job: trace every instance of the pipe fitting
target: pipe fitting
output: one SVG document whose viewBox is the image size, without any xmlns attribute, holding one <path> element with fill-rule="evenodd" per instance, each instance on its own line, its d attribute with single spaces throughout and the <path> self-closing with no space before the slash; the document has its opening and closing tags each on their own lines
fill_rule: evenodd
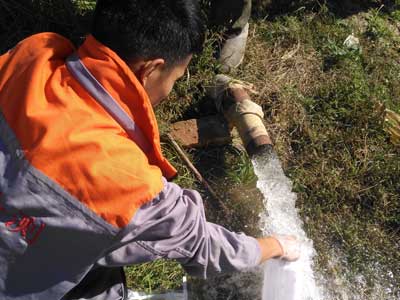
<svg viewBox="0 0 400 300">
<path fill-rule="evenodd" d="M 237 128 L 238 132 L 249 155 L 252 156 L 260 152 L 267 145 L 271 146 L 272 143 L 263 122 L 264 115 L 261 106 L 248 99 L 245 99 L 230 106 L 228 110 L 224 111 L 224 115 L 228 122 Z"/>
<path fill-rule="evenodd" d="M 247 152 L 249 156 L 253 156 L 262 152 L 272 149 L 272 143 L 263 121 L 264 115 L 261 106 L 252 101 L 246 89 L 250 88 L 244 83 L 239 81 L 233 80 L 229 77 L 224 75 L 216 75 L 214 91 L 213 90 L 211 96 L 215 99 L 217 108 L 225 117 L 232 127 L 236 127 L 242 140 Z"/>
</svg>

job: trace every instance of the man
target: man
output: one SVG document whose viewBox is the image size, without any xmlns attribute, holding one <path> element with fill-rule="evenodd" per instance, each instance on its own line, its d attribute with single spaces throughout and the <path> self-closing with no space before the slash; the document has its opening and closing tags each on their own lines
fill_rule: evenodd
<svg viewBox="0 0 400 300">
<path fill-rule="evenodd" d="M 269 237 L 257 239 L 241 234 L 232 233 L 224 228 L 206 221 L 201 197 L 197 192 L 183 189 L 166 180 L 175 176 L 176 171 L 161 153 L 157 124 L 152 108 L 168 95 L 177 79 L 183 75 L 192 55 L 201 51 L 204 33 L 197 0 L 159 0 L 99 0 L 96 7 L 92 32 L 78 50 L 66 39 L 54 33 L 43 33 L 28 38 L 0 58 L 0 299 L 126 299 L 126 293 L 122 266 L 164 258 L 177 259 L 191 275 L 206 277 L 216 273 L 240 270 L 254 266 L 274 256 L 290 260 L 297 259 L 296 242 L 288 237 Z"/>
</svg>

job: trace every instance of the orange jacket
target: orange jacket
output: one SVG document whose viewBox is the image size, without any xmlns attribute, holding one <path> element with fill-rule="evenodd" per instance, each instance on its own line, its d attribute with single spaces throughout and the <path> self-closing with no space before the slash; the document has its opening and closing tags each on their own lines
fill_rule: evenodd
<svg viewBox="0 0 400 300">
<path fill-rule="evenodd" d="M 169 178 L 175 175 L 176 171 L 164 157 L 161 152 L 158 128 L 152 107 L 145 90 L 126 64 L 111 50 L 89 36 L 78 50 L 82 62 L 141 129 L 152 147 L 149 153 L 145 153 L 130 139 L 122 128 L 88 93 L 71 75 L 65 65 L 65 59 L 76 50 L 71 42 L 59 35 L 52 33 L 42 33 L 27 38 L 0 58 L 0 111 L 15 134 L 28 161 L 39 170 L 109 223 L 120 228 L 125 226 L 129 223 L 138 207 L 154 198 L 163 189 L 162 176 Z"/>
</svg>

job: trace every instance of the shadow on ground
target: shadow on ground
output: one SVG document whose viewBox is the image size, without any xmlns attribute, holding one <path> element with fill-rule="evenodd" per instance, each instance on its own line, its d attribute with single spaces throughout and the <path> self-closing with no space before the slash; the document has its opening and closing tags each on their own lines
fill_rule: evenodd
<svg viewBox="0 0 400 300">
<path fill-rule="evenodd" d="M 90 25 L 91 13 L 95 2 L 87 1 L 54 0 L 44 1 L 16 0 L 0 0 L 0 40 L 2 41 L 0 47 L 0 54 L 11 48 L 21 40 L 33 34 L 48 31 L 55 32 L 65 36 L 78 44 L 87 32 Z"/>
<path fill-rule="evenodd" d="M 310 11 L 320 11 L 324 5 L 332 13 L 337 17 L 343 18 L 365 11 L 367 11 L 372 8 L 381 8 L 382 12 L 390 12 L 394 10 L 396 6 L 396 1 L 392 0 L 352 0 L 348 1 L 334 0 L 295 0 L 297 1 L 289 0 L 253 0 L 253 17 L 260 18 L 266 18 L 273 19 L 281 15 L 305 10 Z"/>
<path fill-rule="evenodd" d="M 0 46 L 0 53 L 4 52 L 26 37 L 39 32 L 50 31 L 59 33 L 69 38 L 76 43 L 79 43 L 87 32 L 90 25 L 91 16 L 91 12 L 94 7 L 95 1 L 90 1 L 76 0 L 77 1 L 66 0 L 32 1 L 28 0 L 0 0 L 0 38 L 2 42 Z M 330 12 L 339 17 L 344 17 L 374 8 L 380 8 L 384 12 L 391 12 L 396 6 L 396 1 L 392 0 L 354 0 L 350 1 L 328 0 L 323 1 L 311 0 L 253 0 L 253 17 L 260 18 L 272 18 L 298 10 L 320 10 L 322 5 L 326 5 Z"/>
</svg>

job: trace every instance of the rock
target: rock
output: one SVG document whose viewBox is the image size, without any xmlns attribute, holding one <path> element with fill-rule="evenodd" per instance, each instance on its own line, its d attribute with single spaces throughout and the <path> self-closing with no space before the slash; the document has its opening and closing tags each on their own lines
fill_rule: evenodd
<svg viewBox="0 0 400 300">
<path fill-rule="evenodd" d="M 358 38 L 352 34 L 345 39 L 343 45 L 349 49 L 354 50 L 360 50 L 361 46 L 360 47 L 360 42 Z"/>
<path fill-rule="evenodd" d="M 171 125 L 171 135 L 178 143 L 184 147 L 191 147 L 198 148 L 212 145 L 214 146 L 223 145 L 231 143 L 231 136 L 227 122 L 221 116 L 212 116 L 204 118 L 187 120 L 175 123 Z"/>
</svg>

